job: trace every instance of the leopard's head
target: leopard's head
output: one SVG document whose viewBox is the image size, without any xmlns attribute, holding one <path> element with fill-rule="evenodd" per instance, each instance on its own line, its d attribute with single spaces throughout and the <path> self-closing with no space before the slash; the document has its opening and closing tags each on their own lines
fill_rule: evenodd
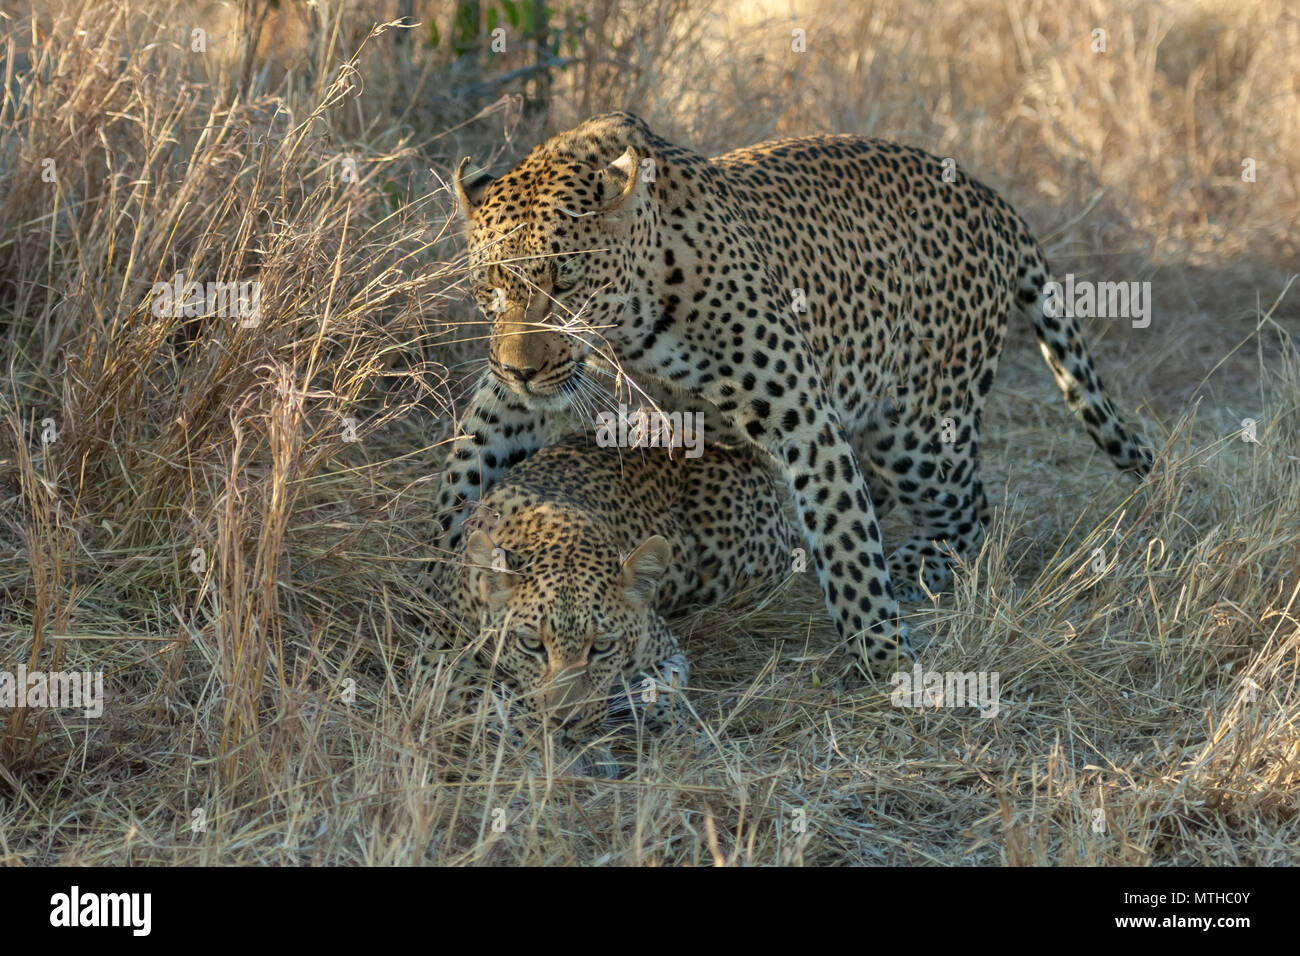
<svg viewBox="0 0 1300 956">
<path fill-rule="evenodd" d="M 591 352 L 608 356 L 623 353 L 653 322 L 652 310 L 658 306 L 652 234 L 659 218 L 652 185 L 644 181 L 641 155 L 635 147 L 557 151 L 553 144 L 543 144 L 512 170 L 499 178 L 465 176 L 467 160 L 461 163 L 453 180 L 458 207 L 468 227 L 468 255 L 472 292 L 490 326 L 489 366 L 497 383 L 535 408 L 564 408 L 577 393 L 588 370 L 583 363 Z"/>
<path fill-rule="evenodd" d="M 624 558 L 610 538 L 583 516 L 551 503 L 516 514 L 490 535 L 483 529 L 472 531 L 466 542 L 467 572 L 464 580 L 470 604 L 478 612 L 481 659 L 513 692 L 517 717 L 532 728 L 544 728 L 577 740 L 594 735 L 608 713 L 609 699 L 622 689 L 621 676 L 650 664 L 661 620 L 655 612 L 655 593 L 670 560 L 670 547 L 664 538 L 654 534 Z"/>
</svg>

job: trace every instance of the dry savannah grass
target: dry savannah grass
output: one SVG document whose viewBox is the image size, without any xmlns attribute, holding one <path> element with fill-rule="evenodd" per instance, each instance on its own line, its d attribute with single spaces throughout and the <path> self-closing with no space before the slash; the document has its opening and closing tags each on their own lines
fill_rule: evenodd
<svg viewBox="0 0 1300 956">
<path fill-rule="evenodd" d="M 560 41 L 548 60 L 512 44 L 506 4 L 483 0 L 481 51 L 464 46 L 454 3 L 40 1 L 0 7 L 0 670 L 103 671 L 104 710 L 0 709 L 0 864 L 1293 864 L 1300 861 L 1300 289 L 1293 288 L 1300 214 L 1300 17 L 1286 0 L 950 2 L 735 4 L 652 0 L 542 4 Z M 1116 400 L 1160 447 L 1154 474 L 1141 485 L 1116 473 L 1069 415 L 1025 327 L 1014 321 L 985 422 L 986 481 L 996 512 L 985 546 L 951 592 L 909 613 L 925 669 L 998 674 L 997 715 L 966 708 L 892 706 L 887 685 L 839 695 L 819 680 L 834 643 L 815 577 L 797 574 L 777 595 L 675 621 L 693 664 L 689 729 L 630 748 L 619 780 L 590 779 L 493 733 L 492 715 L 463 701 L 456 669 L 417 670 L 417 640 L 439 613 L 424 595 L 438 479 L 467 377 L 482 366 L 486 331 L 469 301 L 446 178 L 462 154 L 505 166 L 542 137 L 607 108 L 631 108 L 668 136 L 710 153 L 780 135 L 833 131 L 882 136 L 932 149 L 1004 193 L 1038 231 L 1058 275 L 1151 284 L 1150 325 L 1093 319 L 1092 348 Z M 153 285 L 179 274 L 198 281 L 259 281 L 259 321 L 155 313 Z M 410 11 L 419 29 L 371 29 Z M 488 50 L 494 9 L 507 49 Z"/>
</svg>

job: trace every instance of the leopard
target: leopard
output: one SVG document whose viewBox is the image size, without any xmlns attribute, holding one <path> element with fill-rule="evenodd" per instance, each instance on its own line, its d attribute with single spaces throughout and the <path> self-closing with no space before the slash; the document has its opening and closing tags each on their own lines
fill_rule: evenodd
<svg viewBox="0 0 1300 956">
<path fill-rule="evenodd" d="M 467 236 L 467 282 L 489 328 L 487 362 L 461 415 L 437 499 L 442 548 L 456 546 L 466 514 L 501 472 L 542 447 L 549 423 L 598 389 L 630 388 L 670 407 L 703 407 L 718 441 L 744 443 L 766 454 L 782 476 L 815 568 L 849 681 L 880 679 L 917 658 L 900 605 L 950 588 L 956 566 L 977 552 L 990 516 L 978 455 L 983 413 L 1012 314 L 1028 316 L 1040 350 L 1068 406 L 1103 453 L 1122 471 L 1143 479 L 1153 466 L 1154 450 L 1119 413 L 1102 382 L 1076 316 L 1053 305 L 1050 265 L 1031 228 L 1008 202 L 950 158 L 887 140 L 834 133 L 776 140 L 709 157 L 657 135 L 641 117 L 621 111 L 599 115 L 544 141 L 500 176 L 461 161 L 449 183 Z M 878 518 L 901 505 L 912 534 L 886 555 Z"/>
<path fill-rule="evenodd" d="M 650 733 L 665 733 L 677 719 L 668 704 L 689 685 L 690 664 L 669 623 L 670 617 L 736 600 L 760 600 L 794 576 L 802 536 L 785 508 L 787 496 L 769 462 L 748 447 L 710 447 L 695 456 L 673 445 L 623 448 L 602 443 L 592 433 L 572 434 L 546 446 L 505 472 L 467 521 L 455 558 L 445 565 L 441 578 L 447 616 L 454 626 L 441 644 L 469 648 L 506 700 L 513 722 L 526 731 L 552 734 L 571 749 L 581 748 L 600 733 L 635 720 Z"/>
</svg>

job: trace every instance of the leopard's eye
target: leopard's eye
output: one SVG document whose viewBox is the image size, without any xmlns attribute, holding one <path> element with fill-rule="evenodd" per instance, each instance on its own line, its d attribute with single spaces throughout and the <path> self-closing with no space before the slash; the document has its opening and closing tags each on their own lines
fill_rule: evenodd
<svg viewBox="0 0 1300 956">
<path fill-rule="evenodd" d="M 506 310 L 505 291 L 499 287 L 490 287 L 481 289 L 475 291 L 474 298 L 481 311 L 489 316 Z"/>
<path fill-rule="evenodd" d="M 514 630 L 514 635 L 521 648 L 530 653 L 537 654 L 543 654 L 545 649 L 544 645 L 539 635 L 530 629 L 518 628 Z"/>
<path fill-rule="evenodd" d="M 618 635 L 610 634 L 597 638 L 593 643 L 591 652 L 593 656 L 602 656 L 609 653 L 614 650 L 619 640 Z"/>
<path fill-rule="evenodd" d="M 561 260 L 557 267 L 555 280 L 553 286 L 553 292 L 560 293 L 569 291 L 578 285 L 582 278 L 585 270 L 581 260 L 575 257 Z"/>
</svg>

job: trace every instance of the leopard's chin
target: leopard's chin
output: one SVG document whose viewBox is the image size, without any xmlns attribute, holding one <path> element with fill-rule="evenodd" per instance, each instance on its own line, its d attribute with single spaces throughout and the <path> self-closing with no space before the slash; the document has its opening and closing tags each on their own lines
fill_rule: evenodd
<svg viewBox="0 0 1300 956">
<path fill-rule="evenodd" d="M 531 382 L 525 383 L 505 379 L 493 370 L 493 378 L 500 389 L 530 408 L 547 411 L 563 411 L 571 405 L 572 388 L 566 387 L 576 379 L 579 366 L 575 364 L 565 373 L 549 378 L 546 382 L 535 384 Z"/>
<path fill-rule="evenodd" d="M 512 396 L 519 400 L 529 408 L 546 411 L 561 411 L 567 409 L 570 404 L 570 396 L 561 388 L 551 392 L 531 389 L 528 385 L 520 385 L 512 383 L 502 383 Z"/>
</svg>

